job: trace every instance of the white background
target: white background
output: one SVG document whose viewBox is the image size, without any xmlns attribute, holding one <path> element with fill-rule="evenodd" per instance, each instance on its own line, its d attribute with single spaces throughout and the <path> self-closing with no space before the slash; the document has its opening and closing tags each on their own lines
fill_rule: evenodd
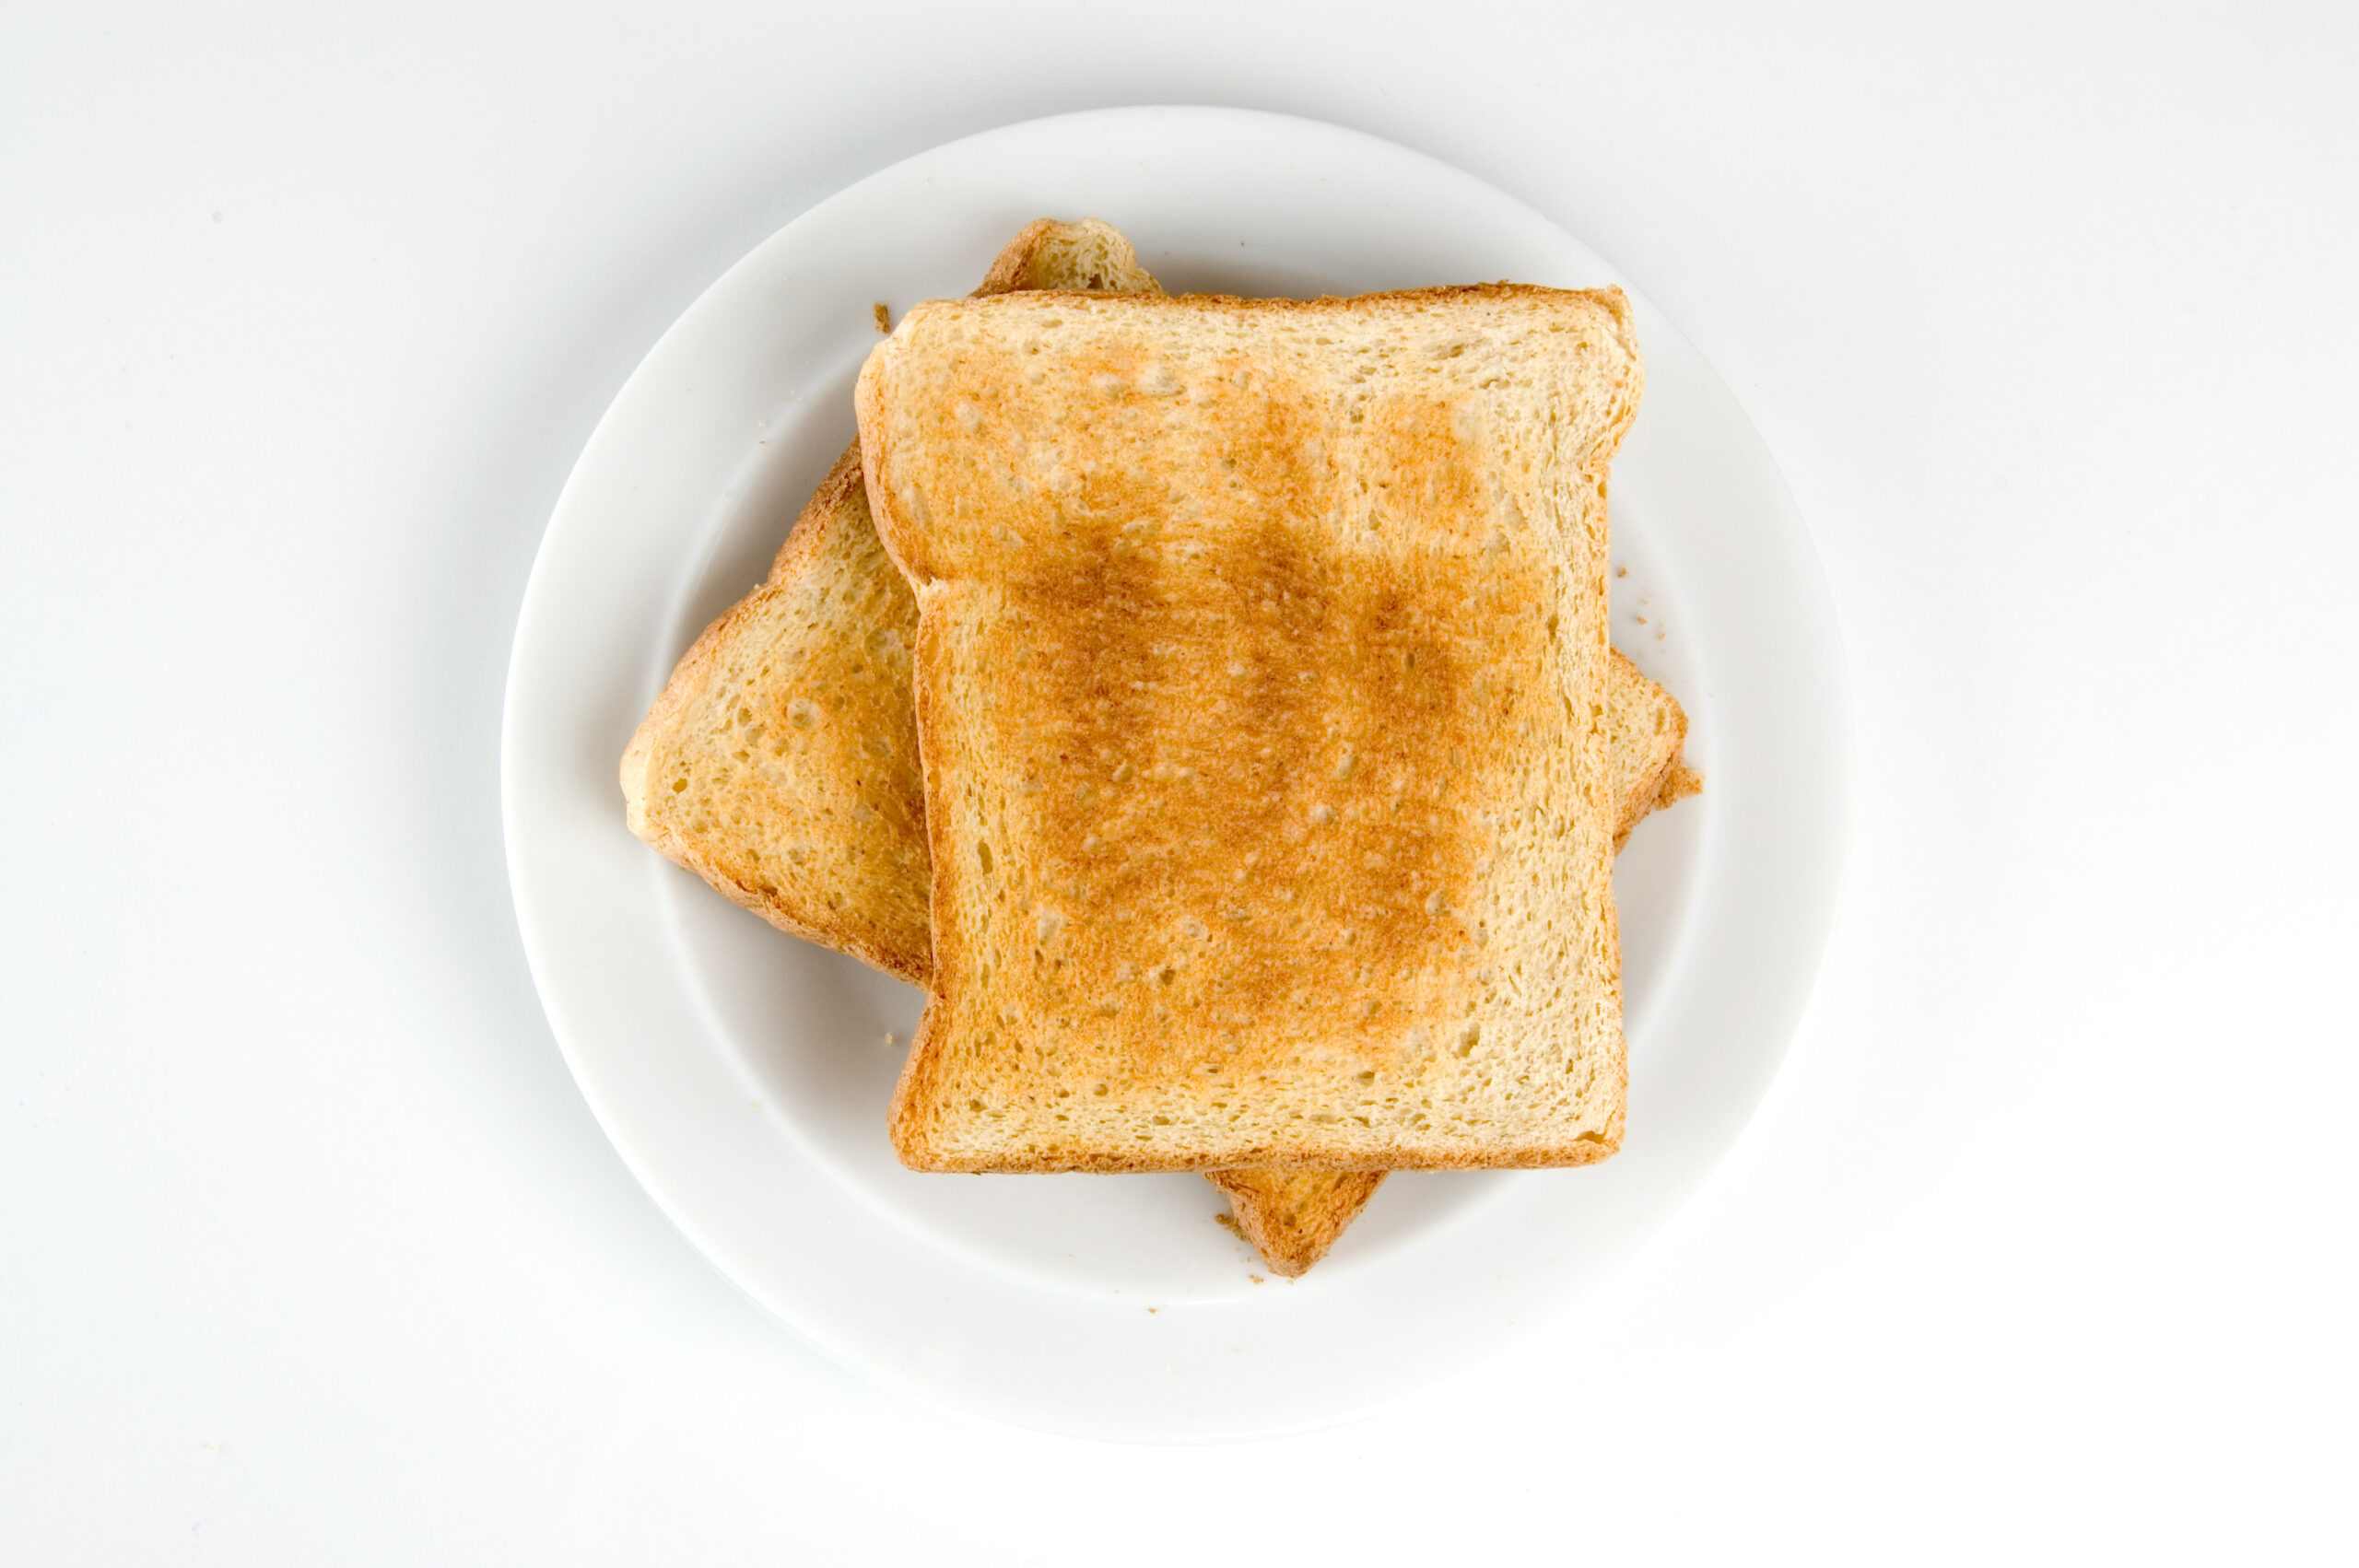
<svg viewBox="0 0 2359 1568">
<path fill-rule="evenodd" d="M 622 9 L 0 8 L 0 1556 L 11 1562 L 1093 1562 L 1554 1560 L 2327 1560 L 2356 1550 L 2353 956 L 2359 458 L 2359 11 L 2313 8 L 1201 5 L 1131 23 L 1103 6 L 767 4 Z M 1196 1449 L 1107 1446 L 1004 1429 L 872 1390 L 780 1330 L 677 1238 L 620 1166 L 568 1079 L 524 972 L 501 865 L 495 748 L 508 638 L 539 532 L 574 455 L 637 358 L 712 277 L 799 210 L 882 165 L 971 130 L 1065 110 L 1152 100 L 1250 105 L 1342 122 L 1451 160 L 1541 208 L 1629 274 L 1730 379 L 1784 467 L 1825 557 L 1854 669 L 1861 802 L 1843 919 L 1785 1071 L 1732 1158 L 1665 1238 L 1550 1337 L 1374 1418 L 1309 1436 Z"/>
</svg>

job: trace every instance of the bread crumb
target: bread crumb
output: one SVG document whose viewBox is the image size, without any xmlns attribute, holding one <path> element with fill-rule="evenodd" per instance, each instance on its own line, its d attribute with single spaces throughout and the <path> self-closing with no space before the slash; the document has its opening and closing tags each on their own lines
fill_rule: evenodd
<svg viewBox="0 0 2359 1568">
<path fill-rule="evenodd" d="M 881 300 L 873 303 L 873 316 L 877 331 L 881 333 L 889 333 L 891 327 L 889 312 L 886 304 Z"/>
<path fill-rule="evenodd" d="M 1224 1212 L 1215 1216 L 1215 1223 L 1236 1235 L 1242 1235 L 1232 1213 Z"/>
<path fill-rule="evenodd" d="M 1249 1274 L 1248 1279 L 1256 1285 L 1266 1282 L 1262 1277 L 1255 1274 Z"/>
</svg>

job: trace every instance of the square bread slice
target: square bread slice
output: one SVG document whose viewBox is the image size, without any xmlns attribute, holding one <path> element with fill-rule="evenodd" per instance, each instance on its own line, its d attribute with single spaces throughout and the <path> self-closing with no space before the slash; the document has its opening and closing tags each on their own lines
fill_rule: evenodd
<svg viewBox="0 0 2359 1568">
<path fill-rule="evenodd" d="M 933 995 L 895 1098 L 891 1131 L 906 1164 L 942 1170 L 1377 1169 L 1590 1164 L 1619 1145 L 1625 1086 L 1610 860 L 1616 823 L 1607 750 L 1606 473 L 1644 379 L 1624 297 L 1502 285 L 1315 301 L 1022 294 L 919 306 L 870 357 L 857 396 L 871 513 L 920 606 L 914 681 L 933 875 Z"/>
</svg>

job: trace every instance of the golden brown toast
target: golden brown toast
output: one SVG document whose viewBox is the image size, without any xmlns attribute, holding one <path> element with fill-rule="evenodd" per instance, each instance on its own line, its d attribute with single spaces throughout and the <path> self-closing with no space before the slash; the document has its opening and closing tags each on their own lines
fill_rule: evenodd
<svg viewBox="0 0 2359 1568">
<path fill-rule="evenodd" d="M 737 903 L 790 933 L 840 950 L 913 984 L 926 985 L 932 972 L 923 798 L 909 673 L 916 603 L 870 525 L 856 441 L 839 460 L 805 507 L 762 585 L 715 621 L 685 655 L 628 745 L 620 768 L 630 831 Z M 978 292 L 1049 288 L 1160 291 L 1121 233 L 1097 219 L 1069 225 L 1042 219 L 1027 227 L 997 257 Z"/>
<path fill-rule="evenodd" d="M 1230 1201 L 1229 1225 L 1258 1249 L 1276 1274 L 1297 1277 L 1317 1261 L 1373 1197 L 1384 1173 L 1347 1171 L 1289 1171 L 1252 1167 L 1208 1175 Z M 1610 656 L 1608 720 L 1612 733 L 1613 785 L 1617 804 L 1616 851 L 1626 842 L 1633 826 L 1651 813 L 1701 790 L 1701 779 L 1681 760 L 1687 725 L 1684 711 L 1664 688 L 1649 679 L 1617 650 Z"/>
<path fill-rule="evenodd" d="M 920 604 L 914 681 L 933 870 L 933 995 L 895 1098 L 891 1129 L 905 1164 L 940 1170 L 1382 1169 L 1591 1164 L 1619 1145 L 1625 1094 L 1606 708 L 1605 474 L 1644 377 L 1621 294 L 1488 286 L 1317 302 L 1039 293 L 920 305 L 869 358 L 857 396 L 872 517 Z"/>
<path fill-rule="evenodd" d="M 685 657 L 633 741 L 622 771 L 632 831 L 736 901 L 786 931 L 833 946 L 920 986 L 932 975 L 922 787 L 907 674 L 916 602 L 876 541 L 853 448 L 816 491 L 762 585 L 717 620 Z M 1239 1228 L 1284 1275 L 1306 1269 L 1356 1214 L 1381 1176 L 1247 1171 L 1217 1173 Z M 1156 286 L 1108 226 L 1035 223 L 1002 252 L 979 293 L 1015 287 L 1152 289 Z M 1657 800 L 1637 786 L 1675 767 L 1685 721 L 1676 701 L 1617 654 L 1613 658 L 1609 718 L 1622 837 Z"/>
</svg>

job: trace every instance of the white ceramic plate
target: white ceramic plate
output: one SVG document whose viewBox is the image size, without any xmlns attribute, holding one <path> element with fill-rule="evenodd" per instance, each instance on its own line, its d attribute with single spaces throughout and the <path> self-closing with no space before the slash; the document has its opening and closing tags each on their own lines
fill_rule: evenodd
<svg viewBox="0 0 2359 1568">
<path fill-rule="evenodd" d="M 1402 1394 L 1549 1324 L 1666 1222 L 1728 1149 L 1767 1085 L 1809 994 L 1837 895 L 1848 770 L 1847 681 L 1830 600 L 1806 532 L 1775 466 L 1736 402 L 1691 345 L 1633 289 L 1649 387 L 1614 474 L 1615 641 L 1684 702 L 1708 792 L 1642 826 L 1618 865 L 1632 1087 L 1624 1152 L 1592 1170 L 1395 1176 L 1322 1264 L 1297 1283 L 1275 1280 L 1215 1219 L 1224 1204 L 1194 1176 L 961 1178 L 906 1172 L 887 1149 L 885 1109 L 921 998 L 850 961 L 780 935 L 640 846 L 625 831 L 616 763 L 633 727 L 698 628 L 756 582 L 804 498 L 854 429 L 849 389 L 875 336 L 871 307 L 968 292 L 1004 240 L 1035 216 L 1099 216 L 1119 225 L 1169 288 L 1304 296 L 1502 278 L 1577 287 L 1628 281 L 1540 215 L 1458 170 L 1392 145 L 1318 123 L 1217 109 L 1133 109 L 1023 123 L 937 148 L 863 181 L 789 224 L 712 286 L 646 357 L 597 428 L 561 496 L 529 583 L 512 654 L 503 737 L 504 813 L 512 883 L 531 965 L 568 1063 L 626 1162 L 689 1239 L 745 1291 L 816 1344 L 877 1381 L 1026 1425 L 1130 1438 L 1198 1438 L 1316 1425 Z"/>
</svg>

